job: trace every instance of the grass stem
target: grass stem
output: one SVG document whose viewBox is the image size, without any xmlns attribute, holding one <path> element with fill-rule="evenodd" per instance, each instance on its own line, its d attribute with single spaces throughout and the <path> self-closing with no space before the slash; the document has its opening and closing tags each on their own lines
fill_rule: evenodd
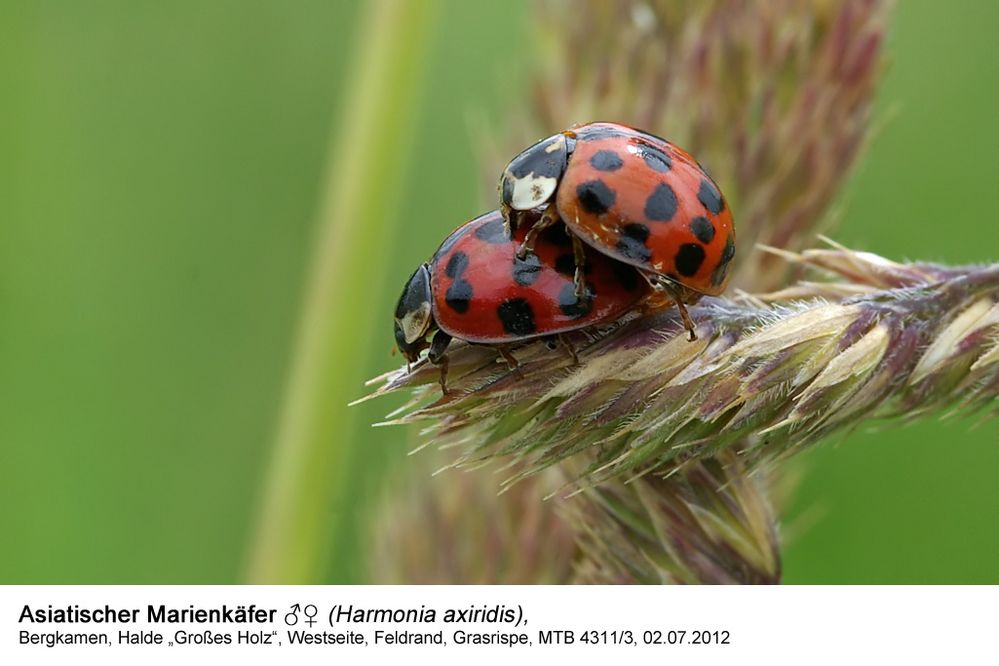
<svg viewBox="0 0 999 666">
<path fill-rule="evenodd" d="M 419 99 L 420 82 L 436 13 L 437 0 L 374 0 L 363 5 L 346 91 L 340 96 L 348 104 L 332 136 L 311 261 L 262 502 L 251 543 L 246 581 L 261 584 L 321 583 L 327 559 L 335 545 L 332 513 L 349 467 L 351 441 L 336 434 L 349 432 L 356 413 L 346 409 L 351 393 L 363 381 L 365 348 L 374 337 L 375 313 L 366 301 L 371 293 L 381 293 L 377 283 L 358 290 L 356 275 L 378 282 L 380 272 L 369 270 L 382 256 L 379 240 L 389 234 L 399 197 L 404 155 Z M 343 313 L 356 313 L 349 322 L 343 319 Z"/>
</svg>

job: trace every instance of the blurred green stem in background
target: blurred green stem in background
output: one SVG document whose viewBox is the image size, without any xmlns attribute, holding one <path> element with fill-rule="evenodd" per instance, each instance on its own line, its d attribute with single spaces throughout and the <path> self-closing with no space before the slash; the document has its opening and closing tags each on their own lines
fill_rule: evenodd
<svg viewBox="0 0 999 666">
<path fill-rule="evenodd" d="M 414 112 L 418 105 L 421 78 L 437 12 L 437 0 L 378 0 L 365 4 L 349 68 L 349 82 L 342 96 L 346 107 L 332 139 L 310 267 L 264 493 L 249 555 L 248 581 L 254 583 L 321 583 L 328 555 L 336 548 L 331 512 L 349 464 L 353 414 L 347 409 L 348 393 L 365 380 L 360 362 L 372 338 L 376 316 L 365 303 L 381 290 L 384 271 L 370 269 L 383 260 L 398 201 Z M 358 313 L 349 321 L 343 320 L 343 313 Z"/>
</svg>

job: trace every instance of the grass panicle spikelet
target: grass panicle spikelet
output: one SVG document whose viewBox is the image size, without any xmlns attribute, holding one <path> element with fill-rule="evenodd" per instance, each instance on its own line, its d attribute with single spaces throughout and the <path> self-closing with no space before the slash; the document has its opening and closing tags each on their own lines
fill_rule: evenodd
<svg viewBox="0 0 999 666">
<path fill-rule="evenodd" d="M 385 499 L 374 534 L 373 567 L 379 574 L 378 583 L 415 584 L 523 584 L 564 582 L 571 574 L 576 551 L 574 532 L 552 504 L 539 500 L 564 482 L 556 469 L 536 476 L 498 498 L 496 491 L 495 469 L 483 469 L 453 474 L 431 475 L 431 468 L 450 464 L 448 452 L 424 451 L 413 460 L 407 460 L 407 468 Z"/>
<path fill-rule="evenodd" d="M 770 584 L 778 582 L 780 577 L 779 545 L 773 513 L 766 499 L 761 480 L 747 475 L 736 454 L 730 452 L 686 466 L 680 473 L 666 477 L 646 477 L 627 484 L 616 483 L 586 488 L 586 502 L 566 502 L 565 507 L 571 522 L 579 528 L 579 543 L 582 554 L 576 566 L 574 582 L 595 584 L 624 583 L 662 584 L 691 583 L 725 584 L 738 583 Z"/>
<path fill-rule="evenodd" d="M 591 460 L 577 477 L 588 484 L 648 474 L 665 475 L 728 450 L 737 450 L 747 466 L 769 461 L 874 417 L 908 417 L 928 410 L 995 408 L 999 383 L 999 265 L 962 268 L 896 264 L 870 254 L 838 250 L 803 253 L 799 262 L 819 264 L 838 276 L 827 289 L 817 281 L 758 297 L 708 299 L 691 309 L 699 339 L 688 343 L 674 311 L 640 315 L 614 329 L 574 335 L 580 365 L 538 343 L 515 352 L 521 366 L 512 372 L 493 351 L 460 345 L 452 353 L 449 394 L 441 397 L 436 385 L 437 369 L 427 364 L 390 375 L 380 391 L 412 389 L 427 401 L 395 419 L 398 424 L 433 419 L 437 426 L 435 442 L 466 441 L 457 464 L 474 464 L 492 456 L 515 459 L 520 465 L 507 484 L 582 453 Z M 844 283 L 856 289 L 840 296 Z"/>
</svg>

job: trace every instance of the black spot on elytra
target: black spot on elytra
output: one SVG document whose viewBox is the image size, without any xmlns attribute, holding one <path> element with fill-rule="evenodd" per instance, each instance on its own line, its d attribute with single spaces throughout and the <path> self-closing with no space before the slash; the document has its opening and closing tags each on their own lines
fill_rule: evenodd
<svg viewBox="0 0 999 666">
<path fill-rule="evenodd" d="M 705 258 L 705 251 L 701 245 L 692 243 L 682 244 L 674 259 L 677 270 L 682 276 L 690 277 L 696 274 L 700 268 Z"/>
<path fill-rule="evenodd" d="M 570 283 L 563 286 L 559 295 L 559 309 L 567 316 L 574 319 L 582 318 L 587 315 L 592 311 L 593 305 L 593 296 L 592 285 L 587 284 L 587 293 L 581 298 L 577 297 L 574 285 Z"/>
<path fill-rule="evenodd" d="M 676 213 L 678 205 L 677 199 L 674 191 L 668 184 L 660 183 L 646 201 L 644 211 L 645 217 L 651 221 L 670 221 Z"/>
<path fill-rule="evenodd" d="M 445 268 L 445 274 L 455 280 L 445 293 L 445 301 L 448 306 L 457 313 L 462 314 L 468 311 L 473 293 L 472 285 L 461 278 L 468 266 L 470 258 L 463 252 L 457 251 L 450 258 Z"/>
<path fill-rule="evenodd" d="M 735 243 L 733 237 L 729 236 L 726 241 L 726 245 L 724 249 L 723 254 L 721 258 L 721 263 L 728 263 L 734 258 L 736 249 Z"/>
<path fill-rule="evenodd" d="M 662 173 L 668 172 L 671 168 L 672 162 L 671 158 L 664 152 L 658 148 L 642 143 L 641 146 L 641 153 L 642 157 L 648 166 L 655 171 Z"/>
<path fill-rule="evenodd" d="M 449 259 L 445 269 L 445 274 L 449 277 L 457 279 L 462 274 L 467 267 L 469 262 L 468 256 L 464 252 L 458 251 L 453 254 Z"/>
<path fill-rule="evenodd" d="M 710 213 L 718 215 L 724 208 L 724 202 L 716 186 L 706 178 L 701 180 L 700 186 L 698 192 L 698 199 Z"/>
<path fill-rule="evenodd" d="M 621 228 L 621 235 L 617 244 L 617 248 L 626 258 L 639 261 L 643 263 L 648 262 L 651 257 L 651 250 L 645 245 L 650 233 L 649 229 L 646 225 L 638 223 L 632 223 Z"/>
<path fill-rule="evenodd" d="M 502 244 L 508 242 L 509 239 L 506 233 L 505 226 L 501 220 L 490 220 L 475 229 L 474 234 L 477 238 L 491 244 Z"/>
<path fill-rule="evenodd" d="M 690 227 L 691 231 L 699 241 L 705 244 L 710 244 L 715 235 L 715 230 L 714 226 L 707 218 L 699 216 L 690 221 Z"/>
<path fill-rule="evenodd" d="M 516 336 L 526 336 L 534 333 L 536 328 L 533 311 L 528 301 L 522 298 L 513 298 L 505 301 L 497 307 L 497 314 L 506 333 Z"/>
<path fill-rule="evenodd" d="M 719 263 L 714 270 L 711 277 L 712 284 L 716 286 L 722 284 L 729 271 L 731 262 L 734 257 L 736 248 L 735 243 L 731 235 L 728 238 Z"/>
<path fill-rule="evenodd" d="M 572 253 L 559 255 L 556 259 L 555 264 L 556 271 L 561 274 L 571 276 L 575 274 L 575 258 Z"/>
<path fill-rule="evenodd" d="M 558 223 L 544 229 L 538 236 L 543 242 L 559 246 L 571 246 L 572 240 L 567 229 L 564 224 Z"/>
<path fill-rule="evenodd" d="M 576 193 L 580 203 L 585 210 L 590 213 L 596 215 L 601 215 L 607 212 L 613 205 L 616 199 L 616 193 L 601 180 L 592 180 L 580 184 L 577 188 Z"/>
<path fill-rule="evenodd" d="M 514 255 L 513 262 L 513 278 L 520 286 L 530 286 L 536 281 L 541 271 L 541 265 L 539 257 L 533 253 L 528 253 L 523 260 Z"/>
<path fill-rule="evenodd" d="M 612 271 L 620 285 L 628 292 L 634 291 L 638 288 L 640 277 L 637 271 L 629 265 L 618 261 L 612 261 L 611 264 Z"/>
<path fill-rule="evenodd" d="M 632 223 L 622 227 L 622 233 L 626 236 L 643 243 L 650 237 L 650 230 L 646 225 L 638 223 Z"/>
<path fill-rule="evenodd" d="M 470 306 L 470 302 L 473 296 L 473 292 L 471 284 L 463 280 L 458 279 L 448 288 L 445 294 L 445 302 L 451 309 L 460 314 L 466 313 Z"/>
<path fill-rule="evenodd" d="M 600 171 L 611 172 L 620 169 L 623 165 L 623 161 L 614 151 L 605 149 L 599 151 L 592 156 L 590 161 L 591 166 Z"/>
</svg>

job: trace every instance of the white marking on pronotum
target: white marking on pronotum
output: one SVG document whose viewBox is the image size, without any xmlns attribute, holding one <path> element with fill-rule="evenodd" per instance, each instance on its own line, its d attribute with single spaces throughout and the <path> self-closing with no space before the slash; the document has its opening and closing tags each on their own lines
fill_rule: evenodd
<svg viewBox="0 0 999 666">
<path fill-rule="evenodd" d="M 537 177 L 532 173 L 518 179 L 510 175 L 510 179 L 513 183 L 513 192 L 511 198 L 511 204 L 514 209 L 521 210 L 527 210 L 539 206 L 548 200 L 555 191 L 559 181 L 553 177 Z"/>
<path fill-rule="evenodd" d="M 407 343 L 412 343 L 424 335 L 429 328 L 431 308 L 430 302 L 423 302 L 417 309 L 407 312 L 401 320 L 397 320 Z"/>
</svg>

